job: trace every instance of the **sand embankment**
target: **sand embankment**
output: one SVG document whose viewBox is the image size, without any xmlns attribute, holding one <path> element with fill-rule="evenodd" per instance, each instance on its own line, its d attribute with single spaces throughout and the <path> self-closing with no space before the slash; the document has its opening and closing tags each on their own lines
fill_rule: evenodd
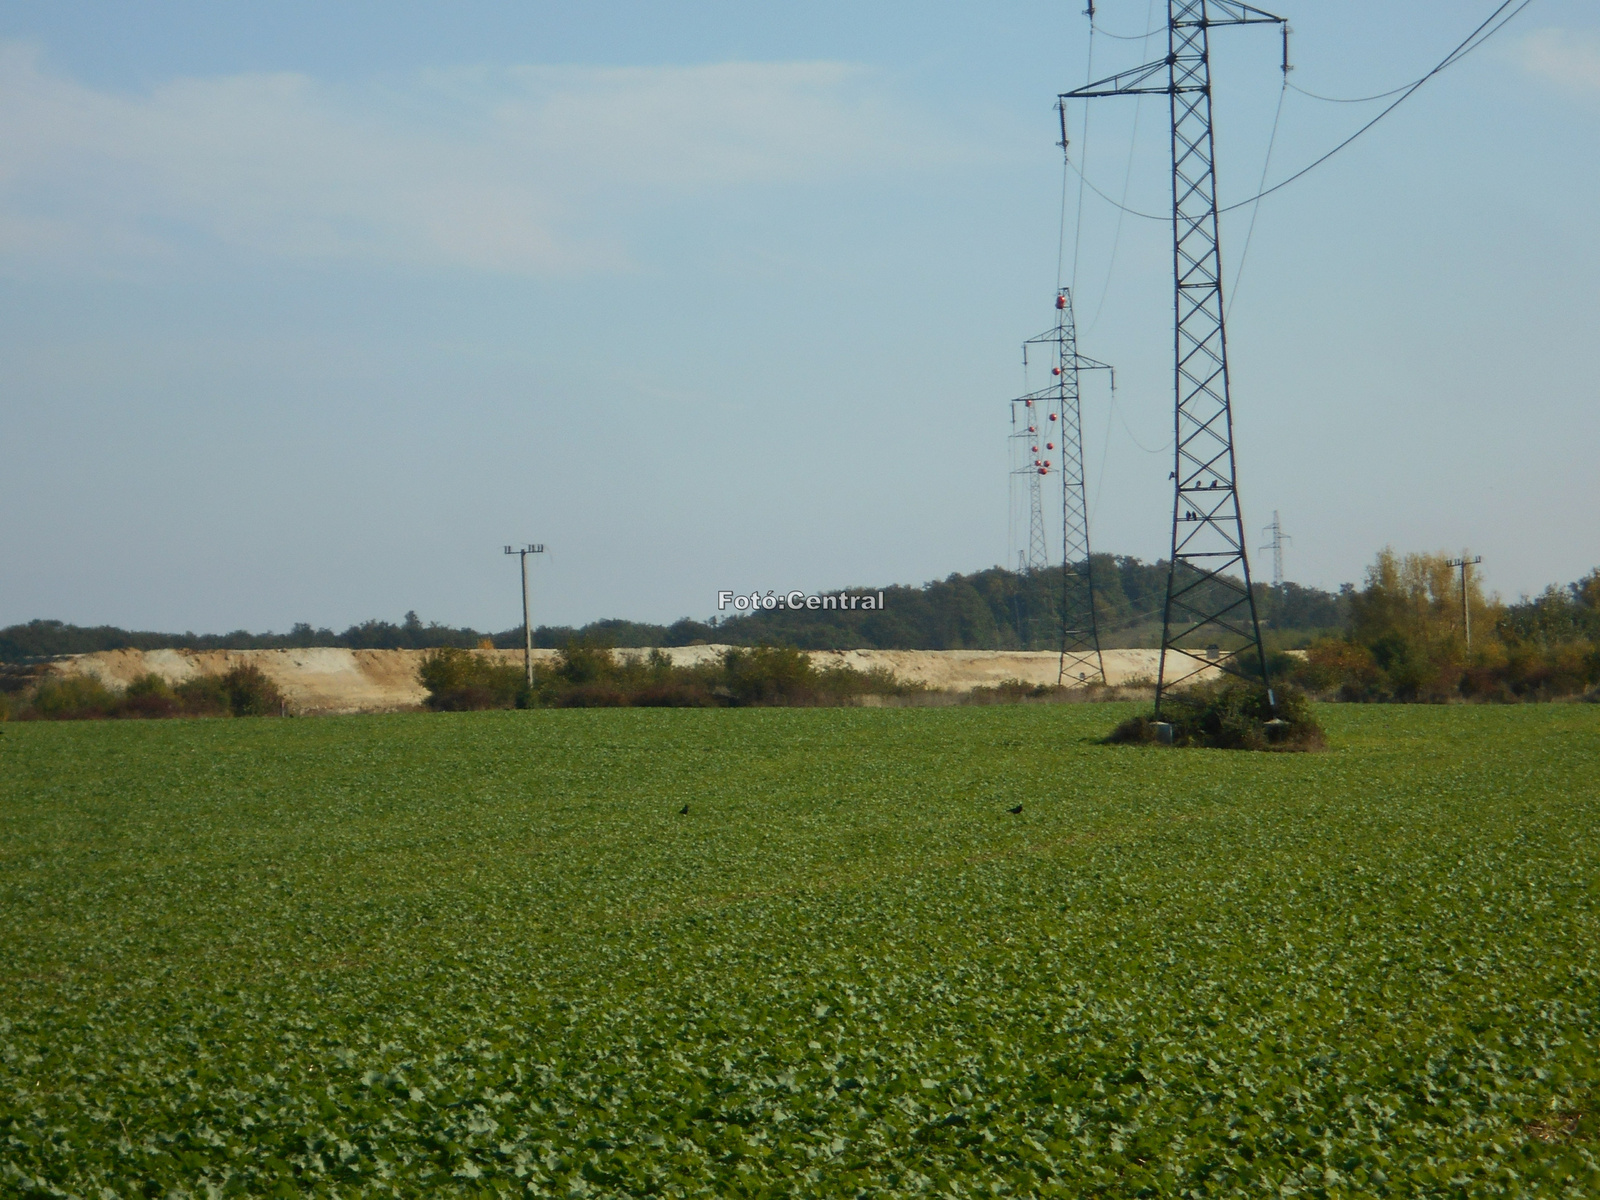
<svg viewBox="0 0 1600 1200">
<path fill-rule="evenodd" d="M 349 713 L 394 711 L 420 707 L 426 693 L 416 677 L 424 651 L 312 648 L 304 649 L 218 651 L 124 650 L 64 657 L 49 664 L 48 670 L 64 675 L 91 675 L 112 688 L 121 688 L 145 673 L 153 673 L 175 684 L 198 676 L 223 674 L 236 665 L 254 663 L 277 684 L 295 711 L 305 713 Z M 837 663 L 860 671 L 884 667 L 900 679 L 958 693 L 1008 680 L 1053 686 L 1058 679 L 1059 657 L 1051 652 L 848 650 L 810 652 L 818 668 Z M 1108 682 L 1114 686 L 1154 679 L 1159 655 L 1154 649 L 1108 650 L 1104 655 Z M 690 665 L 717 657 L 726 646 L 690 646 L 664 649 L 675 664 Z M 507 662 L 522 663 L 521 650 L 489 651 Z M 558 651 L 535 650 L 536 662 L 552 662 Z M 616 650 L 619 656 L 643 656 L 649 650 Z"/>
</svg>

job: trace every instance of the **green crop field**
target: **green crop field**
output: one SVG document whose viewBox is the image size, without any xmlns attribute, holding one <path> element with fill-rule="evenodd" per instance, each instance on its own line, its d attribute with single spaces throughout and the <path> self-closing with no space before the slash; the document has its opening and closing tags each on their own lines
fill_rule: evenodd
<svg viewBox="0 0 1600 1200">
<path fill-rule="evenodd" d="M 1308 756 L 1097 746 L 1125 707 L 1072 705 L 894 710 L 590 710 L 314 719 L 9 724 L 0 738 L 0 1194 L 98 1197 L 235 1195 L 886 1196 L 1600 1196 L 1600 706 L 1323 708 L 1332 749 Z"/>
</svg>

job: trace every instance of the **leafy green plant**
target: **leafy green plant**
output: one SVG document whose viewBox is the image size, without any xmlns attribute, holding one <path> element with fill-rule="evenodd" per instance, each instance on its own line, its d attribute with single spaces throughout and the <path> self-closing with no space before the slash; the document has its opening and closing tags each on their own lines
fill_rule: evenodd
<svg viewBox="0 0 1600 1200">
<path fill-rule="evenodd" d="M 1275 685 L 1273 698 L 1259 682 L 1233 677 L 1226 677 L 1167 694 L 1161 718 L 1170 728 L 1172 746 L 1251 750 L 1300 751 L 1322 749 L 1327 743 L 1305 694 L 1288 683 Z M 1140 714 L 1123 721 L 1105 740 L 1112 744 L 1155 744 L 1161 742 L 1154 714 Z"/>
<path fill-rule="evenodd" d="M 424 654 L 419 669 L 419 679 L 429 692 L 425 704 L 436 711 L 461 711 L 512 708 L 527 703 L 527 687 L 524 672 L 516 666 L 502 662 L 490 652 L 475 652 L 455 647 L 441 647 Z"/>
<path fill-rule="evenodd" d="M 1135 755 L 1095 744 L 1106 706 L 561 711 L 399 715 L 319 721 L 75 722 L 8 725 L 0 745 L 5 871 L 0 877 L 0 1195 L 670 1196 L 1419 1197 L 1597 1195 L 1600 1094 L 1593 931 L 1600 916 L 1600 706 L 1332 706 L 1318 710 L 1339 749 L 1326 755 Z"/>
<path fill-rule="evenodd" d="M 148 673 L 133 680 L 124 691 L 119 708 L 119 714 L 127 716 L 153 718 L 177 716 L 181 711 L 180 702 L 172 687 L 166 679 L 153 673 Z"/>
<path fill-rule="evenodd" d="M 228 698 L 229 709 L 234 716 L 278 716 L 284 711 L 285 699 L 277 685 L 255 663 L 242 663 L 233 667 L 221 677 L 221 684 Z"/>
<path fill-rule="evenodd" d="M 201 675 L 178 683 L 173 689 L 180 711 L 186 716 L 225 716 L 231 713 L 230 697 L 220 677 L 211 675 Z"/>
<path fill-rule="evenodd" d="M 30 699 L 26 715 L 39 719 L 54 720 L 73 720 L 103 718 L 113 715 L 118 705 L 118 696 L 93 676 L 49 676 L 41 682 Z"/>
<path fill-rule="evenodd" d="M 607 645 L 580 639 L 574 639 L 569 641 L 560 649 L 554 673 L 557 678 L 571 685 L 582 685 L 593 684 L 612 676 L 616 671 L 617 663 L 611 649 Z"/>
</svg>

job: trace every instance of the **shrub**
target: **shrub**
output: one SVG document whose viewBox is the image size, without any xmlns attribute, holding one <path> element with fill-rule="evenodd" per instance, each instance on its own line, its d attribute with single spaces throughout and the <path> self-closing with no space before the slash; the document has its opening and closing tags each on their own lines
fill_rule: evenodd
<svg viewBox="0 0 1600 1200">
<path fill-rule="evenodd" d="M 1368 698 L 1379 693 L 1383 685 L 1383 676 L 1370 650 L 1354 642 L 1336 639 L 1318 639 L 1306 651 L 1303 661 L 1290 667 L 1280 676 L 1320 692 L 1337 692 L 1343 699 L 1356 700 Z"/>
<path fill-rule="evenodd" d="M 180 711 L 187 716 L 225 716 L 230 712 L 229 697 L 220 677 L 205 675 L 190 679 L 176 685 L 173 690 Z"/>
<path fill-rule="evenodd" d="M 569 684 L 578 685 L 593 683 L 609 676 L 615 670 L 617 663 L 610 647 L 592 641 L 571 639 L 559 652 L 555 673 L 558 678 Z"/>
<path fill-rule="evenodd" d="M 447 648 L 426 655 L 418 673 L 429 694 L 427 706 L 436 709 L 470 709 L 535 705 L 543 707 L 712 707 L 722 705 L 804 705 L 845 703 L 864 695 L 898 695 L 929 690 L 922 685 L 901 683 L 886 668 L 863 672 L 838 664 L 817 670 L 804 652 L 787 647 L 730 648 L 719 660 L 675 667 L 670 656 L 657 649 L 646 655 L 617 655 L 608 646 L 575 639 L 562 648 L 553 666 L 535 668 L 533 689 L 526 688 L 520 669 L 468 652 Z"/>
<path fill-rule="evenodd" d="M 992 685 L 982 685 L 972 688 L 965 698 L 966 703 L 975 705 L 1015 703 L 1056 697 L 1063 689 L 1044 684 L 1031 684 L 1019 679 L 1011 678 L 1002 680 Z"/>
<path fill-rule="evenodd" d="M 170 684 L 162 677 L 153 673 L 148 673 L 133 680 L 124 692 L 120 707 L 122 715 L 143 718 L 163 718 L 177 715 L 180 710 L 180 703 Z"/>
<path fill-rule="evenodd" d="M 1277 703 L 1275 712 L 1265 689 L 1256 681 L 1227 677 L 1166 695 L 1163 718 L 1172 728 L 1172 745 L 1247 750 L 1304 751 L 1325 747 L 1325 735 L 1313 717 L 1309 700 L 1298 688 L 1284 683 L 1273 688 Z M 1153 715 L 1140 715 L 1123 722 L 1105 740 L 1113 744 L 1157 744 L 1157 723 Z"/>
<path fill-rule="evenodd" d="M 750 649 L 731 648 L 723 654 L 723 684 L 736 704 L 815 703 L 821 681 L 808 656 L 793 647 L 758 646 Z"/>
<path fill-rule="evenodd" d="M 614 684 L 603 682 L 589 682 L 573 686 L 557 694 L 554 702 L 558 707 L 571 708 L 610 707 L 628 707 L 632 698 L 628 692 Z"/>
<path fill-rule="evenodd" d="M 518 707 L 527 703 L 527 687 L 523 672 L 514 665 L 501 663 L 492 654 L 442 646 L 425 654 L 419 668 L 419 679 L 428 691 L 426 706 L 437 711 L 469 711 Z"/>
<path fill-rule="evenodd" d="M 63 720 L 104 718 L 114 714 L 118 704 L 118 697 L 93 676 L 52 677 L 44 680 L 33 694 L 27 715 L 37 718 Z"/>
<path fill-rule="evenodd" d="M 699 680 L 690 679 L 647 684 L 632 695 L 632 705 L 640 707 L 715 707 L 718 702 L 709 687 Z"/>
<path fill-rule="evenodd" d="M 235 666 L 221 677 L 221 684 L 227 698 L 228 707 L 234 716 L 278 716 L 284 711 L 285 699 L 277 685 L 254 663 L 243 663 Z"/>
</svg>

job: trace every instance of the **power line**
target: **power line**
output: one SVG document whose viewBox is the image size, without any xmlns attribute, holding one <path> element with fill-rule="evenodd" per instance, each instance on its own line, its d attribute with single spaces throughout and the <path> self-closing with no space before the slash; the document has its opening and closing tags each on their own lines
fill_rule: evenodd
<svg viewBox="0 0 1600 1200">
<path fill-rule="evenodd" d="M 1342 151 L 1385 118 L 1428 81 L 1484 44 L 1520 14 L 1534 0 L 1504 0 L 1474 31 L 1432 69 L 1412 83 L 1396 91 L 1367 99 L 1379 99 L 1399 93 L 1398 98 L 1333 148 L 1290 176 L 1252 196 L 1218 209 L 1219 215 L 1250 205 L 1298 180 Z M 1129 207 L 1107 194 L 1073 166 L 1083 184 L 1106 202 L 1131 215 L 1154 221 L 1170 221 L 1170 215 L 1149 213 Z M 1304 90 L 1291 85 L 1298 93 Z"/>
<path fill-rule="evenodd" d="M 1105 278 L 1095 310 L 1088 327 L 1088 331 L 1093 331 L 1103 310 L 1113 280 L 1116 260 L 1124 225 L 1125 211 L 1119 211 L 1107 265 Z M 1122 204 L 1125 208 L 1131 187 L 1131 179 L 1144 96 L 1136 97 L 1132 128 L 1128 144 L 1128 152 L 1122 196 Z M 1154 11 L 1155 0 L 1148 0 L 1145 24 L 1149 25 Z M 1153 30 L 1145 35 L 1146 40 L 1161 30 Z"/>
<path fill-rule="evenodd" d="M 1475 44 L 1470 44 L 1515 0 L 1506 0 L 1479 27 L 1448 56 L 1430 71 L 1404 90 L 1398 98 L 1339 144 L 1301 170 L 1251 198 L 1220 209 L 1219 213 L 1231 211 L 1254 202 L 1283 188 L 1299 179 L 1344 149 L 1386 117 L 1430 79 L 1488 40 L 1530 4 L 1533 0 L 1524 0 L 1509 14 Z"/>
<path fill-rule="evenodd" d="M 1091 32 L 1097 32 L 1102 36 L 1108 37 L 1116 40 L 1135 41 L 1144 41 L 1155 35 L 1166 32 L 1165 26 L 1151 28 L 1141 35 L 1130 35 L 1118 34 L 1102 29 L 1095 23 L 1091 22 Z"/>
<path fill-rule="evenodd" d="M 1288 85 L 1293 90 L 1309 98 L 1325 102 L 1347 104 L 1370 102 L 1396 95 L 1415 85 L 1415 81 L 1382 93 L 1364 97 L 1350 98 L 1338 98 L 1326 96 L 1311 92 L 1292 83 Z"/>
<path fill-rule="evenodd" d="M 1071 279 L 1071 288 L 1076 291 L 1081 244 L 1083 208 L 1083 177 L 1080 173 L 1080 186 L 1075 221 L 1074 250 Z M 1091 21 L 1088 45 L 1085 77 L 1087 84 L 1093 77 L 1094 27 Z M 1082 152 L 1086 161 L 1088 141 L 1090 110 L 1085 106 L 1082 140 Z M 1065 158 L 1068 152 L 1064 144 L 1063 153 Z"/>
<path fill-rule="evenodd" d="M 1231 309 L 1236 302 L 1239 288 L 1260 210 L 1259 200 L 1252 209 L 1250 221 L 1232 286 L 1227 301 L 1227 312 L 1231 313 Z M 1258 188 L 1264 186 L 1276 140 L 1288 86 L 1286 73 L 1280 93 Z"/>
</svg>

